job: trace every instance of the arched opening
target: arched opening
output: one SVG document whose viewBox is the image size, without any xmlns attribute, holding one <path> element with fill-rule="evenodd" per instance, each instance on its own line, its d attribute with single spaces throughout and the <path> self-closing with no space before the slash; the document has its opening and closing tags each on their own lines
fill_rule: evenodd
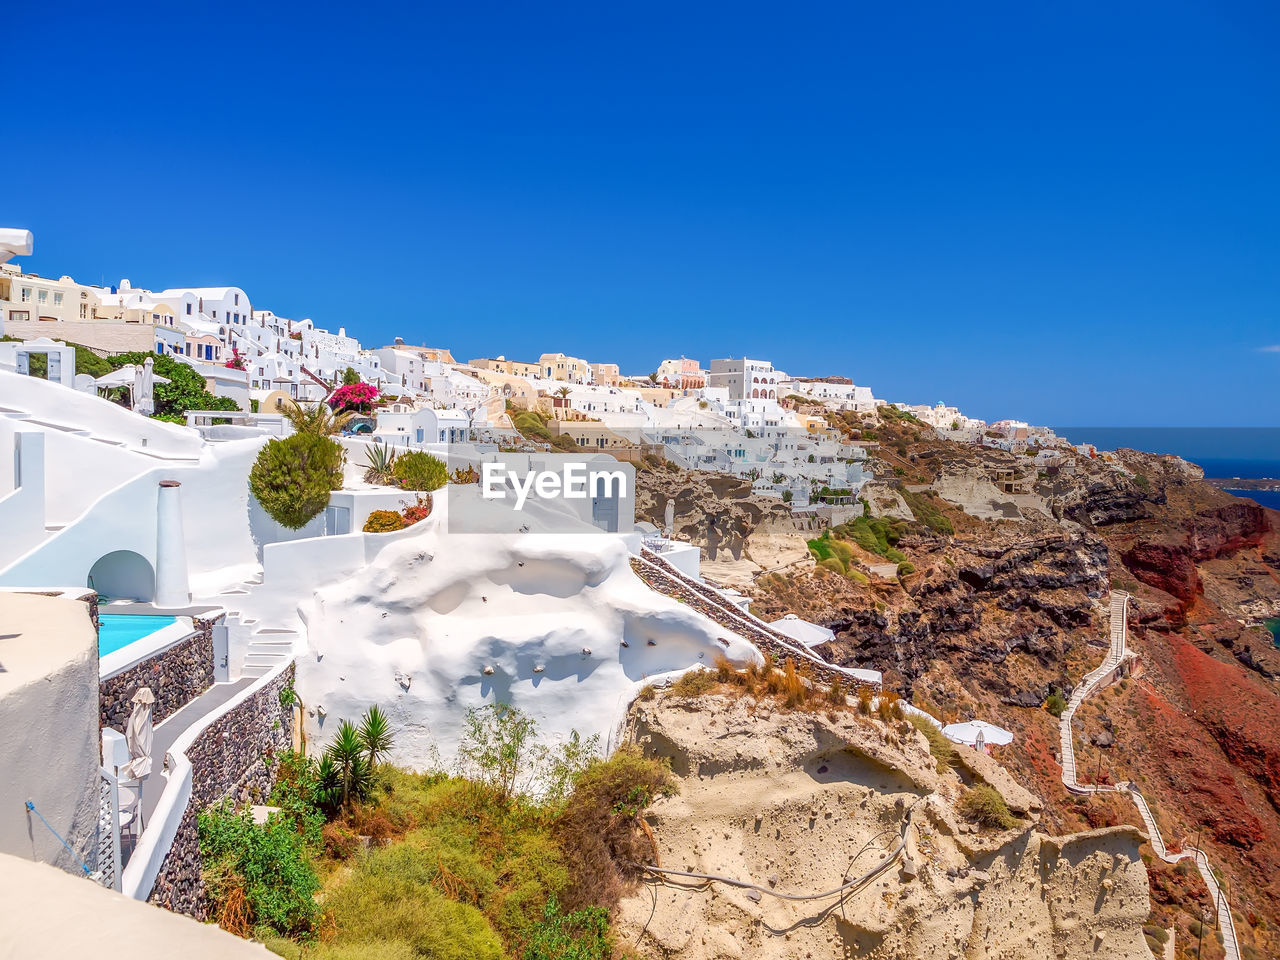
<svg viewBox="0 0 1280 960">
<path fill-rule="evenodd" d="M 102 598 L 117 599 L 129 599 L 150 602 L 155 598 L 155 571 L 150 561 L 134 551 L 120 550 L 105 554 L 95 562 L 88 576 L 87 585 L 95 590 Z"/>
</svg>

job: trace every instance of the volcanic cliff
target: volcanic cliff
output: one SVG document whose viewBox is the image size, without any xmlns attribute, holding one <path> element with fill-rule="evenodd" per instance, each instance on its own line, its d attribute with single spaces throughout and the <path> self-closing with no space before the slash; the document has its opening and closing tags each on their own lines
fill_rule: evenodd
<svg viewBox="0 0 1280 960">
<path fill-rule="evenodd" d="M 1073 798 L 1060 784 L 1057 721 L 1048 709 L 1103 658 L 1105 598 L 1113 588 L 1131 592 L 1130 641 L 1141 658 L 1133 679 L 1111 688 L 1076 717 L 1077 737 L 1091 749 L 1083 763 L 1103 782 L 1135 781 L 1149 798 L 1167 838 L 1201 842 L 1225 877 L 1247 955 L 1280 956 L 1280 885 L 1271 866 L 1280 861 L 1280 746 L 1274 735 L 1280 658 L 1260 620 L 1280 614 L 1280 515 L 1206 484 L 1199 468 L 1180 459 L 1125 450 L 1105 459 L 1065 453 L 1051 466 L 1038 465 L 1026 456 L 945 441 L 924 425 L 897 417 L 862 423 L 877 431 L 869 465 L 877 480 L 866 496 L 865 514 L 832 529 L 843 560 L 762 565 L 747 586 L 756 613 L 769 621 L 790 612 L 833 628 L 838 638 L 819 651 L 836 663 L 884 670 L 886 685 L 947 720 L 979 716 L 1015 731 L 1016 740 L 1002 758 L 1045 803 L 1044 826 L 1054 833 L 1137 821 L 1132 808 L 1113 800 Z M 747 495 L 708 497 L 701 476 L 658 470 L 640 476 L 659 522 L 666 497 L 677 494 L 676 531 L 713 530 L 721 514 L 742 518 L 735 549 L 751 558 L 753 523 L 768 523 L 768 543 L 820 535 L 810 520 L 787 527 L 780 502 L 743 508 Z M 1194 946 L 1195 917 L 1205 896 L 1198 877 L 1157 864 L 1152 867 L 1152 922 L 1181 929 L 1178 951 Z"/>
</svg>

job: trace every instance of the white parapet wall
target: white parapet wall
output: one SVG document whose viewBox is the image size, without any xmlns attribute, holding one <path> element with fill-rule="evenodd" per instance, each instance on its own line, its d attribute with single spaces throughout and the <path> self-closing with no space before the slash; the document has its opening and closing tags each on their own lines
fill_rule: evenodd
<svg viewBox="0 0 1280 960">
<path fill-rule="evenodd" d="M 94 870 L 99 806 L 98 677 L 97 637 L 86 602 L 61 597 L 0 592 L 0 742 L 0 852 L 44 862 L 81 874 L 83 860 Z M 68 843 L 68 851 L 53 831 Z"/>
</svg>

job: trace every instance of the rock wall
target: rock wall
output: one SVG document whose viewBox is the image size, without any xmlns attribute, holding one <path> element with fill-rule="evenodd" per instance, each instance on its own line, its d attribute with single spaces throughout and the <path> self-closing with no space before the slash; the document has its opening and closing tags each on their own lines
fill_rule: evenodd
<svg viewBox="0 0 1280 960">
<path fill-rule="evenodd" d="M 293 683 L 295 668 L 291 665 L 280 676 L 205 729 L 185 753 L 192 765 L 192 794 L 172 846 L 163 863 L 148 901 L 203 921 L 207 912 L 197 828 L 197 813 L 226 798 L 237 804 L 264 802 L 274 782 L 278 754 L 289 747 L 292 707 L 281 705 L 280 691 Z"/>
<path fill-rule="evenodd" d="M 132 709 L 131 699 L 140 687 L 149 686 L 156 698 L 152 721 L 157 724 L 179 710 L 209 688 L 213 682 L 214 664 L 212 627 L 221 616 L 212 620 L 194 619 L 196 632 L 190 637 L 166 649 L 117 675 L 100 682 L 100 725 L 123 731 Z"/>
<path fill-rule="evenodd" d="M 666 868 L 720 876 L 760 886 L 760 891 L 720 882 L 697 886 L 677 878 L 665 883 L 637 883 L 618 906 L 616 933 L 646 960 L 677 956 L 691 960 L 841 960 L 845 958 L 983 960 L 1150 960 L 1141 929 L 1149 910 L 1148 886 L 1137 829 L 1121 827 L 1062 837 L 1048 837 L 1035 826 L 1039 803 L 990 758 L 961 750 L 967 771 L 937 765 L 923 737 L 904 721 L 862 717 L 852 710 L 829 712 L 787 711 L 774 702 L 739 695 L 686 698 L 662 693 L 632 706 L 628 731 L 646 754 L 670 758 L 680 791 L 655 802 L 647 814 L 656 862 Z M 1020 820 L 1008 830 L 981 828 L 962 818 L 955 804 L 968 783 L 981 779 L 995 786 Z M 851 883 L 842 899 L 819 894 Z M 782 901 L 769 893 L 812 898 Z"/>
</svg>

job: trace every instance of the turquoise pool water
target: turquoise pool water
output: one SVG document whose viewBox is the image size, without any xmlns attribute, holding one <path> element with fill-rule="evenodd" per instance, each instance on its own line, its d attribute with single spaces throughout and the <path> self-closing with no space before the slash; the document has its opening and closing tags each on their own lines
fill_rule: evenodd
<svg viewBox="0 0 1280 960">
<path fill-rule="evenodd" d="M 101 657 L 114 652 L 176 622 L 176 618 L 169 616 L 129 614 L 100 614 L 99 645 L 99 656 Z"/>
</svg>

